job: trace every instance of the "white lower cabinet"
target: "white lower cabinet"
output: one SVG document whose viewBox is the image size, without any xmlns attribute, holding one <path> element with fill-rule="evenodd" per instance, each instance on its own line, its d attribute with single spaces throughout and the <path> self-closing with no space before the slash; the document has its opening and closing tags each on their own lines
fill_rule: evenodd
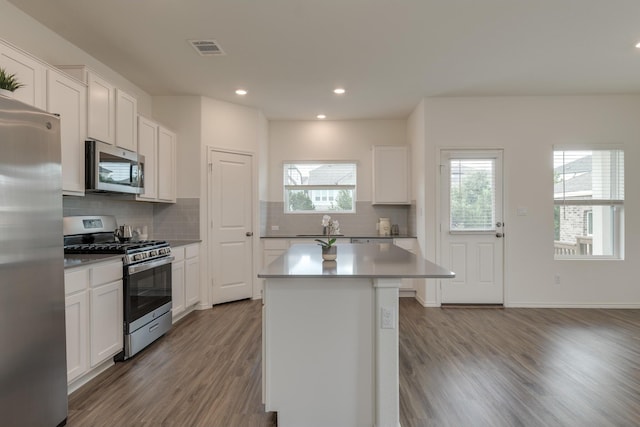
<svg viewBox="0 0 640 427">
<path fill-rule="evenodd" d="M 76 269 L 65 273 L 65 292 L 66 336 L 67 358 L 67 373 L 68 383 L 71 383 L 85 373 L 89 367 L 89 360 L 88 356 L 89 346 L 88 328 L 89 322 L 88 311 L 89 313 L 89 304 L 87 287 L 89 280 L 89 269 Z"/>
<path fill-rule="evenodd" d="M 199 245 L 190 245 L 185 248 L 185 292 L 186 306 L 190 307 L 200 301 L 200 268 Z"/>
<path fill-rule="evenodd" d="M 287 239 L 267 238 L 269 239 L 262 239 L 263 249 L 263 267 L 267 266 L 273 261 L 285 252 L 289 247 L 289 240 Z"/>
<path fill-rule="evenodd" d="M 199 253 L 200 243 L 172 248 L 172 254 L 175 258 L 172 264 L 172 318 L 174 322 L 183 316 L 190 309 L 200 301 L 200 262 Z"/>
<path fill-rule="evenodd" d="M 71 392 L 102 371 L 98 368 L 123 349 L 123 303 L 122 260 L 116 260 L 65 270 L 66 339 L 67 357 L 67 379 Z"/>
<path fill-rule="evenodd" d="M 184 251 L 184 247 L 180 247 L 176 248 L 172 248 L 172 255 L 174 256 L 174 260 L 172 263 L 172 318 L 176 319 L 178 315 L 182 314 L 185 310 L 185 270 Z"/>
<path fill-rule="evenodd" d="M 123 285 L 122 280 L 110 283 L 91 289 L 90 294 L 90 319 L 91 329 L 90 333 L 91 351 L 91 367 L 94 367 L 118 353 L 123 347 L 123 314 L 122 316 Z"/>
</svg>

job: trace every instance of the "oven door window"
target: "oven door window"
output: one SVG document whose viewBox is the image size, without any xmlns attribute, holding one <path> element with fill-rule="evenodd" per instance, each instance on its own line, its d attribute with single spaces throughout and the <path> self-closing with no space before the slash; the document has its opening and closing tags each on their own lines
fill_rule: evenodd
<svg viewBox="0 0 640 427">
<path fill-rule="evenodd" d="M 127 276 L 125 287 L 125 321 L 132 322 L 167 303 L 171 301 L 171 263 Z"/>
</svg>

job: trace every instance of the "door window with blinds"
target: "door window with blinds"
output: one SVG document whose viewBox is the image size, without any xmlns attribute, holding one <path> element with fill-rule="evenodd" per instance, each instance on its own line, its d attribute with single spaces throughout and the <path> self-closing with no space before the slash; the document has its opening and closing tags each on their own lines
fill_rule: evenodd
<svg viewBox="0 0 640 427">
<path fill-rule="evenodd" d="M 356 174 L 357 170 L 356 163 L 338 162 L 334 163 L 316 162 L 284 163 L 284 213 L 328 213 L 332 212 L 355 213 L 356 187 Z"/>
<path fill-rule="evenodd" d="M 592 259 L 596 258 L 615 259 L 623 259 L 624 237 L 624 152 L 620 149 L 562 150 L 555 147 L 554 155 L 554 259 Z"/>
<path fill-rule="evenodd" d="M 449 160 L 450 184 L 449 194 L 450 210 L 450 232 L 462 231 L 466 232 L 471 231 L 479 232 L 496 230 L 496 196 L 496 158 L 453 158 Z"/>
</svg>

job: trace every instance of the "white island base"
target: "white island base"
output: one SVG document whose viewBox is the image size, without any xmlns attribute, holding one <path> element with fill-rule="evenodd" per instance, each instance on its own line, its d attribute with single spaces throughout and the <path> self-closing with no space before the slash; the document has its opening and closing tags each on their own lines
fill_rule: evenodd
<svg viewBox="0 0 640 427">
<path fill-rule="evenodd" d="M 320 247 L 316 245 L 295 245 L 265 268 L 258 276 L 265 279 L 263 299 L 263 388 L 266 410 L 278 412 L 278 427 L 399 427 L 399 379 L 398 294 L 402 278 L 452 278 L 455 274 L 391 244 L 350 244 L 338 245 L 336 262 L 322 262 Z"/>
<path fill-rule="evenodd" d="M 278 426 L 313 427 L 335 427 L 358 426 L 399 427 L 398 326 L 398 291 L 401 279 L 344 278 L 329 280 L 325 278 L 273 278 L 266 281 L 264 300 L 263 342 L 265 399 L 266 410 L 278 412 Z"/>
</svg>

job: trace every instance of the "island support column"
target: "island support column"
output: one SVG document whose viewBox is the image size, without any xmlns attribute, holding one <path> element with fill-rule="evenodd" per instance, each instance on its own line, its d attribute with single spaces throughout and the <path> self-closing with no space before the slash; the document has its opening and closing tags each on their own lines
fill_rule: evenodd
<svg viewBox="0 0 640 427">
<path fill-rule="evenodd" d="M 375 417 L 376 427 L 400 427 L 399 410 L 399 332 L 398 328 L 399 306 L 398 302 L 401 279 L 374 279 L 375 297 L 375 346 L 376 350 L 375 369 L 375 406 L 376 410 Z"/>
</svg>

